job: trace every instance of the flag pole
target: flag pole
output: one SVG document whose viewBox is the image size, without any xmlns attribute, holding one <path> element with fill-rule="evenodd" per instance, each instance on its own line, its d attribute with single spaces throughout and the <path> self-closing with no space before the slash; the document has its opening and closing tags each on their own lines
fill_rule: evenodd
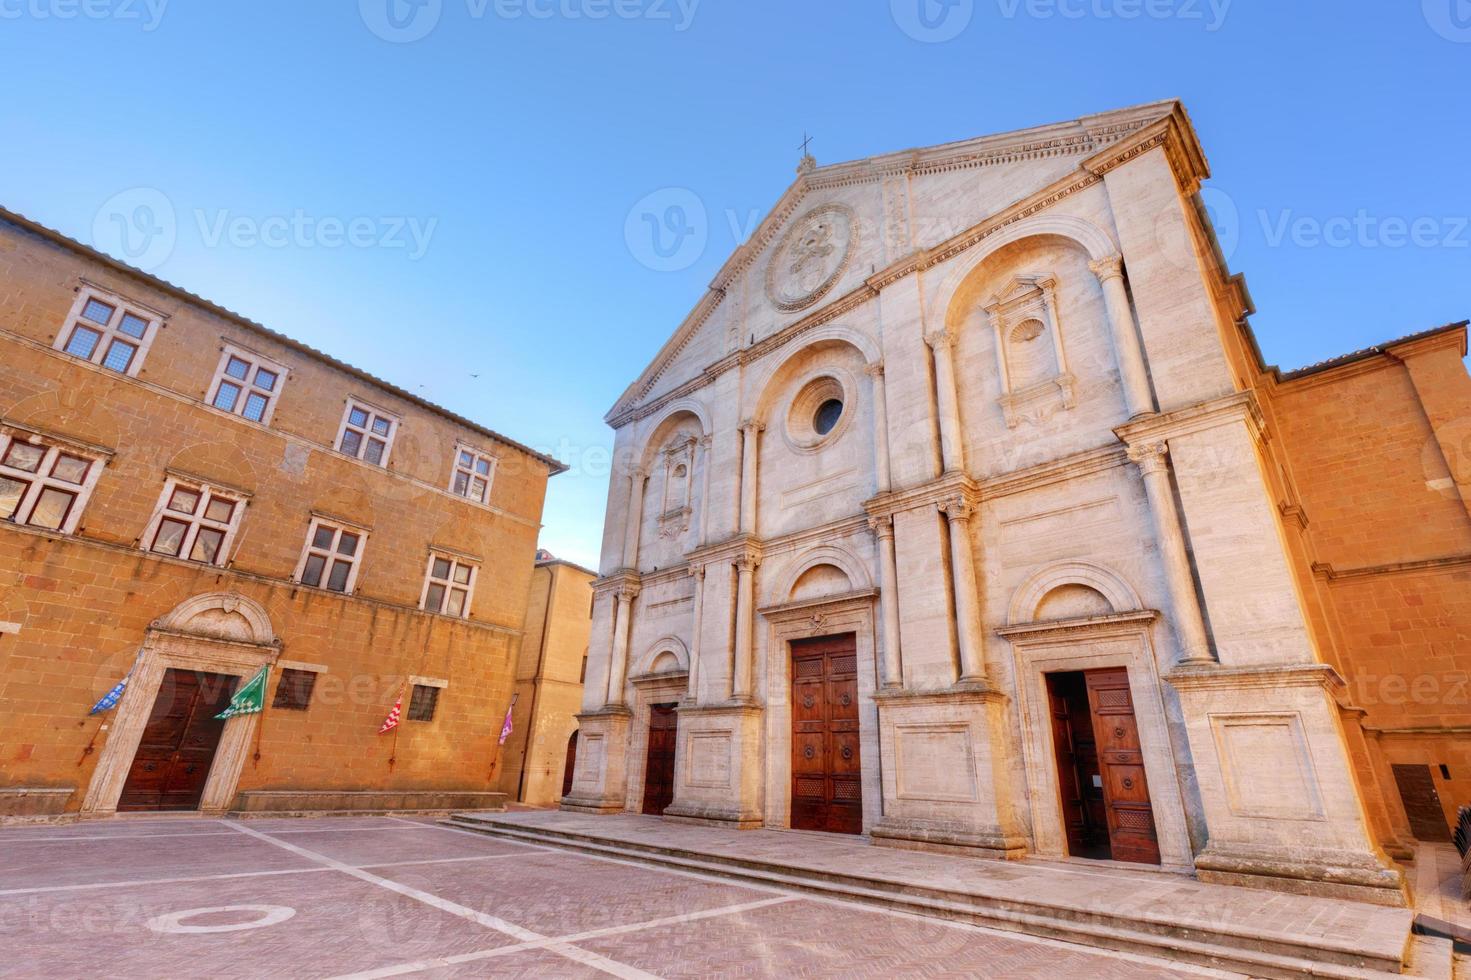
<svg viewBox="0 0 1471 980">
<path fill-rule="evenodd" d="M 504 722 L 502 732 L 498 739 L 496 745 L 487 779 L 489 781 L 494 780 L 497 773 L 502 748 L 508 733 Z M 512 713 L 519 697 L 519 692 L 513 692 L 511 700 L 506 713 L 506 723 L 510 722 Z"/>
</svg>

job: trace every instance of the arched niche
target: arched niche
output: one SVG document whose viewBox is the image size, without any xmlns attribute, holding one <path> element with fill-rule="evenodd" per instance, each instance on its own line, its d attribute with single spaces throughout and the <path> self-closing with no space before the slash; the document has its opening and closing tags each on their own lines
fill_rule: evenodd
<svg viewBox="0 0 1471 980">
<path fill-rule="evenodd" d="M 1143 606 L 1137 593 L 1122 576 L 1102 564 L 1081 560 L 1067 560 L 1050 564 L 1035 572 L 1014 592 L 1008 611 L 1008 626 L 1047 620 L 1089 617 L 1142 610 Z"/>
<path fill-rule="evenodd" d="M 214 592 L 197 595 L 176 606 L 173 610 L 153 623 L 155 629 L 207 639 L 263 645 L 274 644 L 276 639 L 268 614 L 258 602 L 238 593 L 228 592 Z"/>
<path fill-rule="evenodd" d="M 769 602 L 773 605 L 846 594 L 871 588 L 871 579 L 864 563 L 845 549 L 824 544 L 802 554 L 779 581 L 769 597 Z"/>
<path fill-rule="evenodd" d="M 670 635 L 660 638 L 648 647 L 638 663 L 637 676 L 642 677 L 688 672 L 689 667 L 689 652 L 685 642 L 678 637 Z"/>
</svg>

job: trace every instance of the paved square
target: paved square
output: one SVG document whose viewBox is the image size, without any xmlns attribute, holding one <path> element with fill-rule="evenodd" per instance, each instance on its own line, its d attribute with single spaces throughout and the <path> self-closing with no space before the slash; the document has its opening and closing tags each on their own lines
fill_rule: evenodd
<svg viewBox="0 0 1471 980">
<path fill-rule="evenodd" d="M 1129 977 L 1220 976 L 1207 970 L 875 909 L 480 836 L 422 820 L 388 818 L 234 821 L 159 818 L 0 830 L 0 976 L 241 977 L 257 976 L 592 977 L 1023 975 L 1056 974 Z"/>
</svg>

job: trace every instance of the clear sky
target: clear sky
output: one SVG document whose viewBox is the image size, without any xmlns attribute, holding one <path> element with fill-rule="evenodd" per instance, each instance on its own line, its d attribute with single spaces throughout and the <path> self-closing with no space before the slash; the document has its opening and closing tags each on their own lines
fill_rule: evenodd
<svg viewBox="0 0 1471 980">
<path fill-rule="evenodd" d="M 1471 315 L 1471 97 L 1471 2 L 1463 0 L 463 0 L 0 0 L 0 202 L 573 464 L 550 488 L 542 544 L 560 556 L 595 566 L 606 491 L 607 410 L 686 314 L 731 249 L 790 183 L 805 130 L 819 162 L 829 163 L 1038 124 L 1162 98 L 1184 99 L 1214 168 L 1208 191 L 1236 272 L 1245 272 L 1259 311 L 1253 321 L 1268 360 L 1288 368 Z M 661 256 L 639 232 L 640 200 L 685 201 L 686 247 Z"/>
</svg>

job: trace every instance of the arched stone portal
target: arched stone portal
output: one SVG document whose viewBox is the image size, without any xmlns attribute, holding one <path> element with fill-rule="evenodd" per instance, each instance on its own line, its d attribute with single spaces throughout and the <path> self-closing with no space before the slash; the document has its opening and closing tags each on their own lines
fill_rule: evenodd
<svg viewBox="0 0 1471 980">
<path fill-rule="evenodd" d="M 239 593 L 205 593 L 185 601 L 150 626 L 134 664 L 81 807 L 83 815 L 107 815 L 115 812 L 147 722 L 167 671 L 172 669 L 234 675 L 243 679 L 277 660 L 282 648 L 263 606 Z M 259 714 L 238 715 L 226 721 L 199 805 L 201 813 L 224 813 L 234 798 L 240 774 Z"/>
</svg>

